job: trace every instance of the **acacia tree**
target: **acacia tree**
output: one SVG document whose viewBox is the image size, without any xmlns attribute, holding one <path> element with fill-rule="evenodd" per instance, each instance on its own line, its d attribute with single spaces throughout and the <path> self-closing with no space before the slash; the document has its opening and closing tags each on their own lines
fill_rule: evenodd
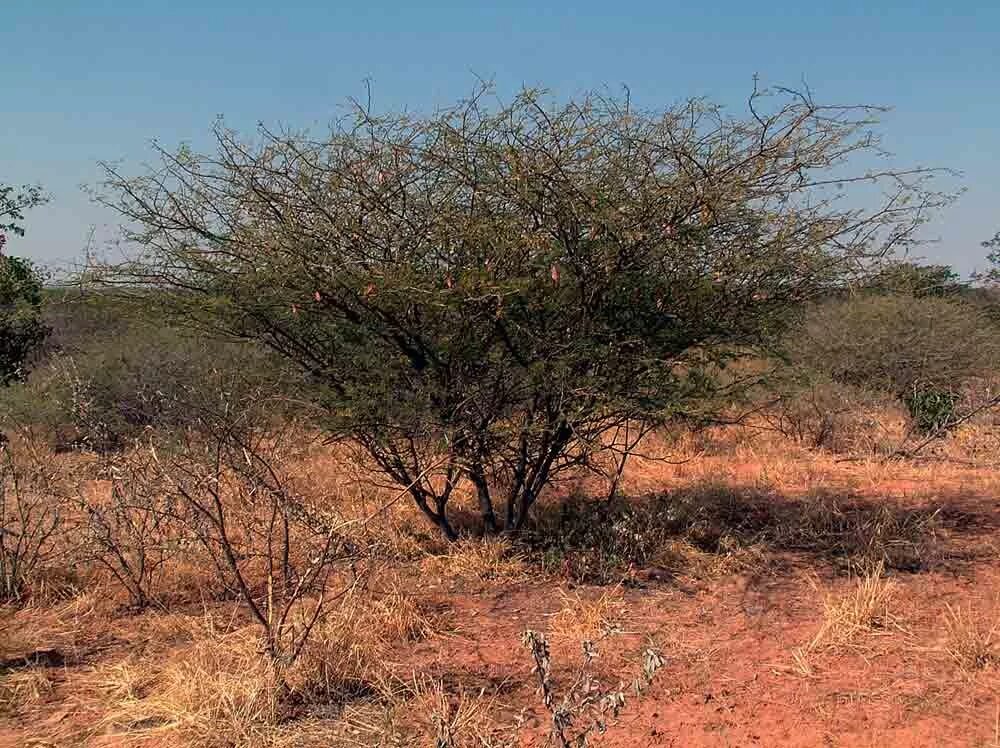
<svg viewBox="0 0 1000 748">
<path fill-rule="evenodd" d="M 2 251 L 7 231 L 19 236 L 24 236 L 24 229 L 22 224 L 24 217 L 24 211 L 45 203 L 47 199 L 41 188 L 36 185 L 25 185 L 17 188 L 11 185 L 0 184 L 0 249 Z"/>
<path fill-rule="evenodd" d="M 140 247 L 137 261 L 113 269 L 108 278 L 164 302 L 189 321 L 231 335 L 263 342 L 310 373 L 330 432 L 360 445 L 448 537 L 457 537 L 446 509 L 459 484 L 473 486 L 485 530 L 520 530 L 544 485 L 604 450 L 626 451 L 626 436 L 702 400 L 722 386 L 711 374 L 731 359 L 770 345 L 799 303 L 858 269 L 859 263 L 910 242 L 927 212 L 944 199 L 925 190 L 926 171 L 865 170 L 866 154 L 882 154 L 870 129 L 878 108 L 821 106 L 795 91 L 754 92 L 743 119 L 699 99 L 657 112 L 637 111 L 629 101 L 595 95 L 560 106 L 536 91 L 524 91 L 508 105 L 489 105 L 486 90 L 433 116 L 377 115 L 360 105 L 322 138 L 261 129 L 252 143 L 217 125 L 215 154 L 159 150 L 160 166 L 133 178 L 109 166 L 107 200 L 127 219 L 126 237 Z"/>
<path fill-rule="evenodd" d="M 0 184 L 0 386 L 7 385 L 23 376 L 28 358 L 47 336 L 48 329 L 41 319 L 41 296 L 43 280 L 39 271 L 29 260 L 3 254 L 8 232 L 20 236 L 24 234 L 23 222 L 24 211 L 44 203 L 46 199 L 38 186 L 27 186 L 16 189 L 12 186 Z"/>
</svg>

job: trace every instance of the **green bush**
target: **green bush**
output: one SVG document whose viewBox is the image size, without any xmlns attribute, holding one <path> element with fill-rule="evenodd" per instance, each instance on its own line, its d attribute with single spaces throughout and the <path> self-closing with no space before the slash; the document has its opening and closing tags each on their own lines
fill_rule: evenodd
<svg viewBox="0 0 1000 748">
<path fill-rule="evenodd" d="M 193 336 L 179 330 L 138 321 L 128 322 L 119 319 L 113 333 L 78 337 L 62 350 L 53 352 L 28 381 L 10 390 L 4 399 L 4 416 L 19 423 L 40 427 L 49 433 L 56 449 L 84 449 L 102 452 L 122 449 L 150 428 L 168 430 L 185 427 L 220 392 L 238 396 L 249 388 L 271 385 L 276 393 L 282 385 L 281 374 L 274 361 L 250 345 Z"/>
<path fill-rule="evenodd" d="M 947 428 L 958 419 L 957 407 L 961 395 L 956 391 L 921 387 L 918 383 L 904 401 L 914 423 L 923 432 L 933 432 Z"/>
<path fill-rule="evenodd" d="M 926 432 L 946 428 L 957 419 L 958 394 L 964 384 L 995 371 L 1000 358 L 996 325 L 982 308 L 959 299 L 895 294 L 878 295 L 867 293 L 843 299 L 828 300 L 809 309 L 802 326 L 789 337 L 790 358 L 795 366 L 847 386 L 890 394 L 906 406 L 915 425 Z"/>
<path fill-rule="evenodd" d="M 39 271 L 30 261 L 0 254 L 0 386 L 8 385 L 25 377 L 32 356 L 39 348 L 48 334 L 48 328 L 42 318 L 42 294 L 43 278 Z"/>
<path fill-rule="evenodd" d="M 132 178 L 110 167 L 107 200 L 124 218 L 143 261 L 111 270 L 113 283 L 149 286 L 184 319 L 266 344 L 320 384 L 330 435 L 354 440 L 392 480 L 407 488 L 416 506 L 450 538 L 458 537 L 448 517 L 448 503 L 463 480 L 473 485 L 485 531 L 519 532 L 544 488 L 560 475 L 589 465 L 597 451 L 621 448 L 626 426 L 659 424 L 665 416 L 699 407 L 720 388 L 712 374 L 729 360 L 772 345 L 803 301 L 840 282 L 856 261 L 906 240 L 941 197 L 925 191 L 921 170 L 865 176 L 890 188 L 889 204 L 860 212 L 826 194 L 836 178 L 852 191 L 877 140 L 870 136 L 872 109 L 824 106 L 789 91 L 755 92 L 742 118 L 700 99 L 653 112 L 603 94 L 561 104 L 529 89 L 496 109 L 488 90 L 429 117 L 356 112 L 319 137 L 261 131 L 250 141 L 219 125 L 213 153 L 160 150 L 158 166 Z"/>
</svg>

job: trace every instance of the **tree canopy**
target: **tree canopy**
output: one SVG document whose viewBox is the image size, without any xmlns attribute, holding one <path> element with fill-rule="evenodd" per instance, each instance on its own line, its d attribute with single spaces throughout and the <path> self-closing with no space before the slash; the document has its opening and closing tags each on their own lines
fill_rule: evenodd
<svg viewBox="0 0 1000 748">
<path fill-rule="evenodd" d="M 23 236 L 24 211 L 46 202 L 40 187 L 26 186 L 21 188 L 0 184 L 0 386 L 6 385 L 23 376 L 30 355 L 47 336 L 47 328 L 41 318 L 42 290 L 42 275 L 29 260 L 3 255 L 8 232 Z"/>
<path fill-rule="evenodd" d="M 871 168 L 882 153 L 872 129 L 878 108 L 823 106 L 794 91 L 755 92 L 742 118 L 700 99 L 657 111 L 639 111 L 626 99 L 595 95 L 561 105 L 537 91 L 524 91 L 509 104 L 493 104 L 487 90 L 431 116 L 379 115 L 361 106 L 321 137 L 263 129 L 249 141 L 219 124 L 214 153 L 159 149 L 160 166 L 133 177 L 109 166 L 107 202 L 121 211 L 138 259 L 112 269 L 105 278 L 126 288 L 150 288 L 184 320 L 235 336 L 261 341 L 310 373 L 328 430 L 361 446 L 450 538 L 456 535 L 447 510 L 458 486 L 471 486 L 486 531 L 520 529 L 544 486 L 570 469 L 591 465 L 599 452 L 625 453 L 641 430 L 734 384 L 715 376 L 731 359 L 771 347 L 802 302 L 835 287 L 871 260 L 909 245 L 925 216 L 945 198 L 926 189 L 927 171 Z"/>
</svg>

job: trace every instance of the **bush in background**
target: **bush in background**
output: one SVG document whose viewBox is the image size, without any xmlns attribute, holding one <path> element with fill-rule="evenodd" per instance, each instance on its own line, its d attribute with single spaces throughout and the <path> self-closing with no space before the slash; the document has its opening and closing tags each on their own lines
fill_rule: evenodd
<svg viewBox="0 0 1000 748">
<path fill-rule="evenodd" d="M 43 275 L 30 261 L 0 254 L 0 386 L 8 385 L 23 378 L 33 355 L 47 337 L 48 329 L 42 318 L 42 297 Z"/>
<path fill-rule="evenodd" d="M 149 311 L 118 303 L 107 297 L 93 295 L 86 298 L 61 296 L 51 300 L 47 314 L 54 332 L 45 357 L 29 380 L 9 390 L 0 403 L 0 416 L 25 427 L 41 428 L 48 434 L 55 449 L 84 449 L 102 452 L 120 450 L 150 428 L 169 430 L 185 427 L 197 406 L 220 388 L 234 396 L 262 386 L 276 396 L 287 383 L 275 360 L 249 344 L 194 335 L 169 325 Z"/>
<path fill-rule="evenodd" d="M 960 418 L 959 404 L 961 388 L 976 378 L 988 376 L 1000 360 L 996 328 L 983 309 L 957 299 L 897 294 L 878 295 L 868 293 L 846 298 L 824 301 L 809 310 L 802 325 L 788 340 L 793 364 L 814 375 L 821 373 L 832 382 L 862 390 L 888 393 L 904 404 L 917 428 L 926 432 L 946 429 Z"/>
</svg>

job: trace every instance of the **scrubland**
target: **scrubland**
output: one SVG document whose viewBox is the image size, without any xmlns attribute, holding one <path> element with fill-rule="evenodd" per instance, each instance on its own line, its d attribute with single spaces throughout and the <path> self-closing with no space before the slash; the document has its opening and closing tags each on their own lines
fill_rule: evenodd
<svg viewBox="0 0 1000 748">
<path fill-rule="evenodd" d="M 588 730 L 591 745 L 997 745 L 1000 569 L 996 542 L 998 471 L 985 460 L 969 458 L 970 445 L 990 452 L 999 432 L 989 419 L 978 419 L 912 460 L 820 450 L 752 424 L 650 435 L 611 496 L 606 482 L 587 473 L 552 486 L 530 528 L 518 538 L 479 538 L 469 531 L 458 543 L 445 542 L 414 507 L 337 448 L 303 431 L 270 453 L 285 480 L 311 509 L 322 512 L 352 550 L 333 560 L 322 584 L 294 602 L 287 635 L 294 638 L 326 595 L 299 656 L 279 663 L 265 652 L 260 626 L 228 574 L 219 572 L 212 549 L 183 530 L 143 521 L 123 470 L 147 470 L 150 456 L 139 447 L 116 456 L 114 473 L 96 456 L 46 451 L 14 439 L 7 446 L 25 507 L 32 492 L 63 504 L 20 595 L 1 610 L 0 745 L 327 746 L 543 746 L 557 717 L 569 738 Z M 120 502 L 121 517 L 105 533 L 134 566 L 141 550 L 149 567 L 141 600 L 94 545 L 93 512 Z M 275 584 L 251 533 L 236 539 L 241 573 L 264 609 Z M 538 668 L 539 640 L 543 642 L 545 667 Z"/>
</svg>

